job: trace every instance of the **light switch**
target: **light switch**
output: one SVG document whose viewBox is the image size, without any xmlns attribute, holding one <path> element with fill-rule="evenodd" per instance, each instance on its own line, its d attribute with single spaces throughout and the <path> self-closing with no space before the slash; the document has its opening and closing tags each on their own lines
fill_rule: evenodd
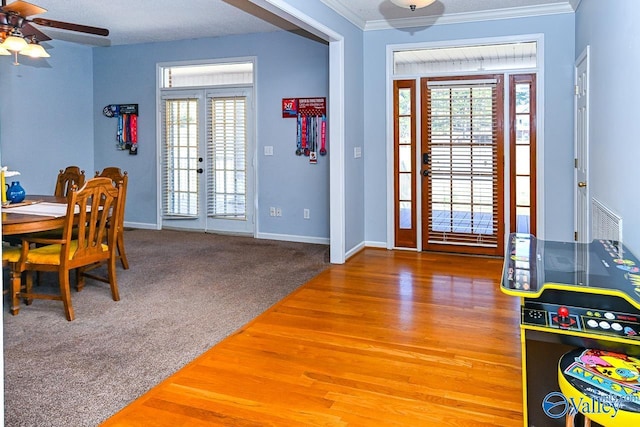
<svg viewBox="0 0 640 427">
<path fill-rule="evenodd" d="M 361 147 L 357 146 L 359 147 L 354 147 L 354 158 L 360 158 L 362 156 L 362 152 Z"/>
</svg>

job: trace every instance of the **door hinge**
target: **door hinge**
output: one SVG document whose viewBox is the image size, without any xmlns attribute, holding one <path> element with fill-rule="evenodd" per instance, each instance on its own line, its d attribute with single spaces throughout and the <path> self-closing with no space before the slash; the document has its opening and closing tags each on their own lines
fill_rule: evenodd
<svg viewBox="0 0 640 427">
<path fill-rule="evenodd" d="M 574 168 L 576 168 L 577 170 L 578 166 L 578 159 L 576 158 L 574 158 Z"/>
<path fill-rule="evenodd" d="M 574 85 L 574 89 L 575 95 L 578 95 L 579 93 L 579 87 L 578 85 Z"/>
<path fill-rule="evenodd" d="M 578 233 L 576 230 L 574 233 L 574 241 L 578 241 Z"/>
</svg>

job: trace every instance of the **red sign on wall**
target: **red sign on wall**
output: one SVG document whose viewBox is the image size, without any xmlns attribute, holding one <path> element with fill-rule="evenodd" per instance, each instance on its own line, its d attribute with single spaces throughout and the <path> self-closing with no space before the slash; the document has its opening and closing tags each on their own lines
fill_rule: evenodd
<svg viewBox="0 0 640 427">
<path fill-rule="evenodd" d="M 299 113 L 304 116 L 326 116 L 326 97 L 318 97 L 316 98 L 282 98 L 282 106 L 283 118 L 295 118 Z"/>
</svg>

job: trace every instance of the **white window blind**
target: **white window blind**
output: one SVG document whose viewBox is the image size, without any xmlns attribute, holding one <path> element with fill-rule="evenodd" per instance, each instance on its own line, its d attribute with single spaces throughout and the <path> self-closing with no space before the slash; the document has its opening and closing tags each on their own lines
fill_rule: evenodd
<svg viewBox="0 0 640 427">
<path fill-rule="evenodd" d="M 464 81 L 451 81 L 446 84 L 428 84 L 428 125 L 430 158 L 429 213 L 428 217 L 429 243 L 444 243 L 496 247 L 498 243 L 499 200 L 498 169 L 497 111 L 496 86 L 493 81 L 472 82 Z"/>
<path fill-rule="evenodd" d="M 163 178 L 163 217 L 181 217 L 192 218 L 198 216 L 198 180 L 199 176 L 197 172 L 198 164 L 198 99 L 163 99 L 163 105 Z"/>
<path fill-rule="evenodd" d="M 209 190 L 207 212 L 209 217 L 222 217 L 226 219 L 234 219 L 245 220 L 247 199 L 246 194 L 247 165 L 246 158 L 247 131 L 246 127 L 247 105 L 246 97 L 215 97 L 209 99 L 208 154 L 210 165 L 208 169 Z"/>
</svg>

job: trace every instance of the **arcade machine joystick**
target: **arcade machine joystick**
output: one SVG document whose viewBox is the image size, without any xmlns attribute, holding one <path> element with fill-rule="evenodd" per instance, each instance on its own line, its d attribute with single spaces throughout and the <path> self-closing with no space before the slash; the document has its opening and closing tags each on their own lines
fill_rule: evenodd
<svg viewBox="0 0 640 427">
<path fill-rule="evenodd" d="M 562 328 L 568 328 L 572 325 L 572 320 L 569 316 L 569 309 L 565 306 L 560 306 L 557 311 L 558 317 L 557 316 L 557 321 L 558 325 Z"/>
</svg>

